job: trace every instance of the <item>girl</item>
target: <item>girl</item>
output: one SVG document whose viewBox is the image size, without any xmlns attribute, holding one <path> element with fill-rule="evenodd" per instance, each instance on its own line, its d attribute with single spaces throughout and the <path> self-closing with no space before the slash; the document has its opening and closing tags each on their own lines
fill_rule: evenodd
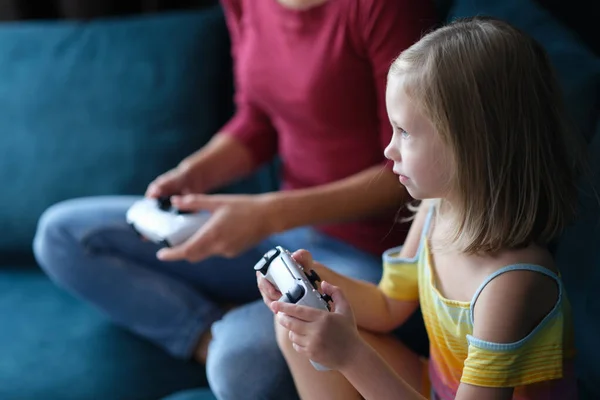
<svg viewBox="0 0 600 400">
<path fill-rule="evenodd" d="M 563 119 L 558 86 L 544 50 L 530 38 L 502 21 L 480 18 L 457 21 L 428 34 L 398 57 L 389 71 L 386 99 L 388 114 L 395 133 L 384 154 L 394 165 L 394 171 L 413 198 L 422 200 L 404 247 L 384 252 L 384 274 L 378 286 L 346 278 L 313 261 L 307 252 L 294 253 L 298 261 L 324 278 L 322 290 L 334 299 L 334 312 L 328 312 L 274 301 L 280 295 L 259 275 L 259 286 L 264 298 L 276 315 L 278 342 L 291 369 L 300 395 L 305 398 L 423 399 L 571 399 L 577 396 L 571 361 L 574 354 L 569 306 L 560 278 L 547 247 L 573 216 L 576 204 L 576 174 L 573 138 L 568 138 Z M 420 359 L 386 333 L 401 325 L 420 302 L 430 341 L 430 357 L 425 373 Z M 335 371 L 318 373 L 307 360 L 311 359 Z"/>
</svg>

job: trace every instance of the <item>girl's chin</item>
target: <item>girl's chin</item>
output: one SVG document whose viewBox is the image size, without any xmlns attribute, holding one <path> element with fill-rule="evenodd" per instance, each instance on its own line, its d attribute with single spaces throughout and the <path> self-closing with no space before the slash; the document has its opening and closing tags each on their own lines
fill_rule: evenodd
<svg viewBox="0 0 600 400">
<path fill-rule="evenodd" d="M 412 187 L 409 185 L 404 185 L 407 191 L 412 198 L 416 200 L 424 200 L 432 197 L 428 196 L 424 195 L 424 193 L 421 193 L 413 187 Z"/>
</svg>

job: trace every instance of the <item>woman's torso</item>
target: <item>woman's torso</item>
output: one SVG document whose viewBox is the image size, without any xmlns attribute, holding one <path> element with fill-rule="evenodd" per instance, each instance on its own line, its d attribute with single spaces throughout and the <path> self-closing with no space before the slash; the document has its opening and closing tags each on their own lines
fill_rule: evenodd
<svg viewBox="0 0 600 400">
<path fill-rule="evenodd" d="M 415 29 L 415 22 L 408 24 L 385 13 L 386 9 L 398 9 L 397 0 L 384 0 L 375 3 L 361 0 L 329 0 L 310 8 L 301 10 L 291 9 L 274 0 L 239 0 L 242 9 L 236 52 L 236 78 L 250 101 L 268 116 L 278 135 L 278 153 L 282 162 L 283 189 L 306 188 L 341 180 L 373 166 L 384 165 L 383 150 L 391 138 L 392 130 L 386 115 L 384 100 L 387 69 L 395 57 L 410 43 L 418 39 L 421 30 Z M 319 229 L 363 249 L 376 254 L 402 241 L 407 231 L 406 227 L 394 229 L 395 210 L 389 210 L 378 216 L 355 222 L 320 226 Z M 407 18 L 418 15 L 407 10 Z M 432 21 L 423 20 L 423 29 Z"/>
</svg>

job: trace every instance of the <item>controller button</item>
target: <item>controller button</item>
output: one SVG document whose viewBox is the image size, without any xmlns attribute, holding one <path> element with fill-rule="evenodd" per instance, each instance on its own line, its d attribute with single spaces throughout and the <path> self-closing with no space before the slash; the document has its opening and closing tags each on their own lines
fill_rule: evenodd
<svg viewBox="0 0 600 400">
<path fill-rule="evenodd" d="M 317 282 L 320 282 L 321 280 L 321 279 L 318 274 L 314 270 L 310 270 L 308 274 L 306 274 L 306 276 L 311 283 L 316 290 L 317 288 Z"/>
<path fill-rule="evenodd" d="M 158 206 L 160 210 L 167 211 L 171 208 L 172 204 L 171 203 L 170 197 L 166 196 L 164 197 L 159 197 L 157 200 Z"/>
<path fill-rule="evenodd" d="M 276 248 L 269 250 L 263 257 L 265 260 L 270 261 L 279 256 L 280 252 L 280 250 Z"/>
<path fill-rule="evenodd" d="M 331 296 L 327 295 L 328 294 L 324 294 L 321 296 L 323 300 L 325 300 L 327 303 L 332 302 L 333 302 L 333 298 L 332 300 Z"/>
<path fill-rule="evenodd" d="M 268 270 L 269 264 L 269 260 L 264 257 L 263 257 L 255 264 L 254 269 L 256 271 L 260 271 L 262 275 L 266 275 Z"/>
<path fill-rule="evenodd" d="M 267 275 L 268 268 L 272 260 L 276 258 L 280 253 L 279 249 L 270 249 L 265 255 L 264 253 L 263 257 L 255 264 L 254 269 L 256 271 L 260 271 L 263 275 Z"/>
<path fill-rule="evenodd" d="M 163 247 L 171 247 L 170 243 L 165 239 L 158 241 L 158 244 Z"/>
</svg>

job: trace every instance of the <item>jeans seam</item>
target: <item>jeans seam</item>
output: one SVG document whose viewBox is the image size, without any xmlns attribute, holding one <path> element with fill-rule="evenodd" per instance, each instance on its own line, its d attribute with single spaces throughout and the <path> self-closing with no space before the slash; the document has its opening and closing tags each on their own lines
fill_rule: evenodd
<svg viewBox="0 0 600 400">
<path fill-rule="evenodd" d="M 93 239 L 101 235 L 108 233 L 110 234 L 111 232 L 118 233 L 125 231 L 121 225 L 114 223 L 116 224 L 112 224 L 99 227 L 94 227 L 87 230 L 78 238 L 73 235 L 71 235 L 81 246 L 84 252 L 89 255 L 93 256 L 99 254 L 100 252 L 95 251 L 95 247 L 91 243 Z M 111 255 L 115 255 L 120 254 L 119 252 L 111 251 L 101 252 L 101 254 Z M 70 233 L 65 230 L 65 233 Z"/>
<path fill-rule="evenodd" d="M 212 324 L 223 316 L 222 310 L 206 307 L 196 311 L 193 316 L 185 318 L 182 339 L 177 340 L 169 347 L 170 353 L 178 357 L 191 358 L 200 337 Z M 103 247 L 99 250 L 97 246 L 92 245 L 92 241 L 96 238 L 108 234 L 126 232 L 126 227 L 116 223 L 88 229 L 80 236 L 79 240 L 73 235 L 68 235 L 75 239 L 80 245 L 85 253 L 92 257 L 96 256 L 117 257 L 119 258 L 125 256 L 119 251 L 115 251 L 109 246 Z M 135 262 L 142 262 L 143 260 L 136 259 Z M 65 233 L 70 233 L 65 230 Z"/>
<path fill-rule="evenodd" d="M 185 334 L 181 335 L 186 339 L 179 340 L 172 349 L 175 354 L 181 355 L 185 358 L 192 358 L 196 346 L 201 336 L 210 329 L 213 323 L 222 318 L 223 312 L 218 309 L 213 309 L 208 313 L 198 310 L 190 320 L 196 322 L 188 324 Z"/>
</svg>

